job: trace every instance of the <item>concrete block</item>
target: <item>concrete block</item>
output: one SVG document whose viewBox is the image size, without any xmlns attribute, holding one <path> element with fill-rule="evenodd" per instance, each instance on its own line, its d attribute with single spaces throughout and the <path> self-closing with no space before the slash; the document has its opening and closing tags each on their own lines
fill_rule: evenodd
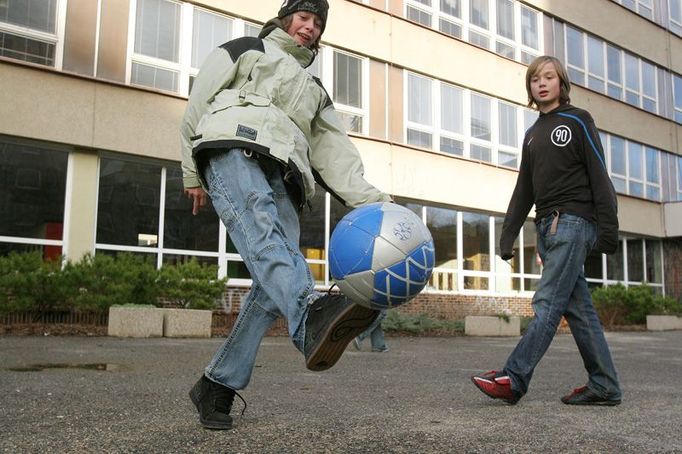
<svg viewBox="0 0 682 454">
<path fill-rule="evenodd" d="M 465 316 L 465 335 L 472 336 L 520 336 L 520 317 L 516 316 L 510 316 L 508 321 L 502 318 L 495 316 Z"/>
<path fill-rule="evenodd" d="M 682 318 L 677 316 L 669 315 L 647 315 L 647 330 L 652 331 L 680 330 L 682 330 Z"/>
<path fill-rule="evenodd" d="M 176 309 L 163 309 L 163 335 L 166 337 L 196 337 L 211 338 L 212 310 Z"/>
<path fill-rule="evenodd" d="M 163 336 L 163 310 L 158 308 L 129 307 L 119 306 L 113 306 L 109 309 L 108 332 L 108 336 L 119 337 L 137 337 L 141 338 L 150 337 L 159 337 Z"/>
</svg>

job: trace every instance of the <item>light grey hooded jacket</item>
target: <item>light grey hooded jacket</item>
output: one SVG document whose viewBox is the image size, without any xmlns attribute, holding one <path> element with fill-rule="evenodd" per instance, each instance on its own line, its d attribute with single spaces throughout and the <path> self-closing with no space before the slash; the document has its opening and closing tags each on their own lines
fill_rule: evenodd
<svg viewBox="0 0 682 454">
<path fill-rule="evenodd" d="M 215 49 L 207 58 L 194 82 L 182 123 L 182 166 L 185 189 L 206 185 L 197 171 L 197 163 L 205 154 L 232 148 L 244 148 L 276 160 L 284 166 L 287 183 L 295 183 L 297 203 L 302 206 L 314 196 L 316 181 L 347 206 L 356 207 L 370 202 L 389 201 L 390 197 L 369 184 L 363 177 L 363 166 L 359 153 L 346 134 L 329 97 L 319 81 L 303 69 L 312 62 L 314 55 L 310 49 L 300 46 L 285 31 L 269 22 L 260 38 L 246 37 L 233 40 Z"/>
</svg>

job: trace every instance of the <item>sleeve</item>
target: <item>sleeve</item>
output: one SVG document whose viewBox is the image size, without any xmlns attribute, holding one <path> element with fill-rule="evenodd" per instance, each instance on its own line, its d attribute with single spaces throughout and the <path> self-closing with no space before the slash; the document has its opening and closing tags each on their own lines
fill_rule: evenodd
<svg viewBox="0 0 682 454">
<path fill-rule="evenodd" d="M 193 84 L 189 98 L 182 120 L 180 128 L 181 136 L 181 155 L 182 159 L 181 166 L 183 174 L 183 185 L 186 189 L 200 186 L 195 163 L 192 157 L 192 143 L 196 127 L 203 115 L 207 113 L 211 102 L 217 93 L 224 87 L 229 86 L 234 78 L 237 66 L 232 60 L 229 53 L 224 49 L 219 47 L 209 54 L 202 66 Z"/>
<path fill-rule="evenodd" d="M 347 135 L 332 105 L 328 103 L 316 116 L 312 122 L 311 147 L 311 154 L 310 161 L 316 181 L 335 197 L 347 206 L 354 208 L 371 202 L 391 201 L 391 196 L 380 191 L 364 179 L 364 167 L 359 153 Z"/>
<path fill-rule="evenodd" d="M 589 114 L 585 120 L 585 136 L 583 140 L 583 150 L 597 221 L 597 241 L 594 249 L 599 252 L 610 254 L 616 252 L 618 245 L 618 232 L 619 226 L 617 214 L 617 199 L 615 191 L 607 170 L 604 152 L 597 129 L 593 120 Z"/>
<path fill-rule="evenodd" d="M 526 144 L 522 151 L 522 159 L 516 185 L 509 203 L 503 224 L 500 239 L 500 255 L 503 260 L 510 260 L 513 256 L 513 244 L 521 229 L 534 203 L 531 169 L 529 153 Z"/>
</svg>

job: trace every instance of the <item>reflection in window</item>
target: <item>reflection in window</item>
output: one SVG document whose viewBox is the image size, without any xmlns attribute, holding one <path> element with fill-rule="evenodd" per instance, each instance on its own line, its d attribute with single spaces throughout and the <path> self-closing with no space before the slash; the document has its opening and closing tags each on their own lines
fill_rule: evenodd
<svg viewBox="0 0 682 454">
<path fill-rule="evenodd" d="M 624 281 L 624 273 L 623 250 L 623 242 L 619 240 L 618 244 L 618 248 L 616 252 L 612 254 L 607 255 L 607 280 Z"/>
<path fill-rule="evenodd" d="M 0 137 L 0 159 L 3 163 L 0 178 L 0 236 L 11 236 L 35 239 L 62 240 L 68 153 L 41 145 L 10 141 Z M 61 252 L 61 246 L 44 246 L 44 255 L 56 258 Z"/>
<path fill-rule="evenodd" d="M 602 253 L 592 250 L 587 257 L 584 266 L 584 271 L 586 279 L 597 279 L 602 280 L 603 278 Z"/>
<path fill-rule="evenodd" d="M 315 195 L 310 204 L 310 211 L 306 210 L 304 215 L 305 219 L 300 226 L 300 235 L 299 246 L 302 253 L 307 259 L 318 260 L 326 260 L 325 245 L 325 234 L 326 198 L 325 191 L 319 186 L 317 186 Z M 325 278 L 325 268 L 324 264 L 316 263 L 310 263 L 309 266 L 315 280 L 319 283 L 323 283 Z"/>
<path fill-rule="evenodd" d="M 102 157 L 100 168 L 99 193 L 97 220 L 97 243 L 130 246 L 156 246 L 158 239 L 161 173 L 161 166 L 114 158 Z"/>
<path fill-rule="evenodd" d="M 463 269 L 474 271 L 491 271 L 489 243 L 490 235 L 489 216 L 473 213 L 462 213 L 462 220 L 463 244 Z M 465 279 L 465 288 L 472 289 L 488 289 L 488 280 L 477 276 L 467 276 Z"/>
<path fill-rule="evenodd" d="M 198 211 L 198 215 L 192 215 L 192 201 L 183 193 L 183 186 L 182 171 L 178 165 L 167 169 L 166 175 L 164 233 L 163 244 L 164 248 L 204 251 L 217 251 L 219 242 L 219 220 L 209 199 L 207 205 Z"/>
<path fill-rule="evenodd" d="M 661 284 L 663 281 L 662 258 L 662 250 L 661 241 L 657 240 L 645 240 L 646 252 L 646 275 L 645 280 L 650 283 L 654 283 Z"/>
<path fill-rule="evenodd" d="M 432 207 L 427 207 L 426 213 L 427 225 L 433 237 L 435 249 L 435 268 L 433 277 L 431 281 L 434 287 L 441 290 L 457 290 L 457 272 L 458 268 L 457 255 L 457 212 L 454 210 Z"/>
<path fill-rule="evenodd" d="M 644 265 L 643 240 L 639 239 L 630 239 L 626 241 L 627 245 L 628 281 L 642 282 L 644 279 Z"/>
</svg>

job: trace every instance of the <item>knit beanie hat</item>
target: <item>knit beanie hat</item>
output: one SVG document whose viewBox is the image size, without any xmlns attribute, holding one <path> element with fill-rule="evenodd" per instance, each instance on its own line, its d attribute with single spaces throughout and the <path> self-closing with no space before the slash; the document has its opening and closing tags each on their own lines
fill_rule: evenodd
<svg viewBox="0 0 682 454">
<path fill-rule="evenodd" d="M 324 32 L 326 24 L 329 6 L 327 0 L 285 0 L 280 9 L 277 16 L 280 19 L 299 11 L 305 11 L 313 13 L 319 16 L 322 22 L 321 31 Z"/>
</svg>

